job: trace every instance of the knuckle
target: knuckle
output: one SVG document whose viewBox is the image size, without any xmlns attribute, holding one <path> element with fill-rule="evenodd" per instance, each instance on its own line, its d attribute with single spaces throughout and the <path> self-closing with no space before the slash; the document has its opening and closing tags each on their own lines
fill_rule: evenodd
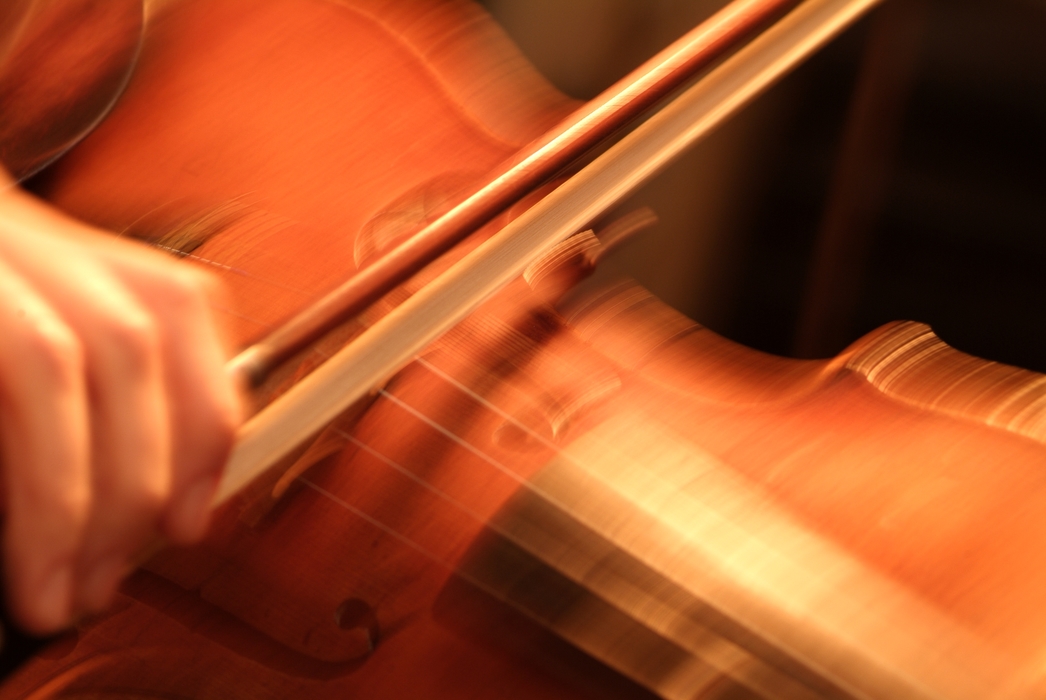
<svg viewBox="0 0 1046 700">
<path fill-rule="evenodd" d="M 125 512 L 143 520 L 150 520 L 165 507 L 171 495 L 170 477 L 166 467 L 157 468 L 138 470 L 132 475 L 119 487 L 113 495 L 113 501 L 124 504 Z"/>
<path fill-rule="evenodd" d="M 80 380 L 84 366 L 84 351 L 81 341 L 69 327 L 57 320 L 42 320 L 27 328 L 21 335 L 21 342 L 29 362 L 59 391 L 74 387 Z"/>
<path fill-rule="evenodd" d="M 165 508 L 170 496 L 169 480 L 151 480 L 141 485 L 135 500 L 139 509 L 147 515 L 151 517 Z"/>
<path fill-rule="evenodd" d="M 119 354 L 126 368 L 130 371 L 140 372 L 151 366 L 160 349 L 160 334 L 157 326 L 148 313 L 138 308 L 131 308 L 118 315 L 114 315 L 107 319 L 105 325 L 106 337 L 113 350 Z"/>
</svg>

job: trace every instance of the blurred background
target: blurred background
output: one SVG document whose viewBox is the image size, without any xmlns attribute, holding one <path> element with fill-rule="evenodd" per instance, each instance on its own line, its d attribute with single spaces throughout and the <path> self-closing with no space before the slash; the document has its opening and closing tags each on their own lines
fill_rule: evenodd
<svg viewBox="0 0 1046 700">
<path fill-rule="evenodd" d="M 633 276 L 677 309 L 733 340 L 776 354 L 809 357 L 832 356 L 863 334 L 893 319 L 926 321 L 948 344 L 975 355 L 1046 372 L 1046 35 L 1046 3 L 1042 0 L 890 0 L 720 129 L 633 198 L 625 209 L 648 203 L 661 216 L 659 225 L 616 253 L 609 267 Z M 487 0 L 483 3 L 543 74 L 570 96 L 589 99 L 723 5 L 722 0 Z"/>
</svg>

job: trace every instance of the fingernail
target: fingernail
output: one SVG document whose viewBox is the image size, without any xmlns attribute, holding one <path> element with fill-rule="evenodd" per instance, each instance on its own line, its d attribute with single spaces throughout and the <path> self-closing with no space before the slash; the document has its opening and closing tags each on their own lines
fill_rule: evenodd
<svg viewBox="0 0 1046 700">
<path fill-rule="evenodd" d="M 58 566 L 49 576 L 44 579 L 35 595 L 37 615 L 41 626 L 49 630 L 57 630 L 69 623 L 71 616 L 71 604 L 72 572 L 69 566 Z"/>
<path fill-rule="evenodd" d="M 124 556 L 118 555 L 112 555 L 95 563 L 84 578 L 81 590 L 80 606 L 83 612 L 92 613 L 101 611 L 109 605 L 121 578 L 127 570 Z"/>
<path fill-rule="evenodd" d="M 213 494 L 216 487 L 216 481 L 212 478 L 203 478 L 194 483 L 184 494 L 175 510 L 170 536 L 179 542 L 191 542 L 200 539 L 206 531 Z"/>
</svg>

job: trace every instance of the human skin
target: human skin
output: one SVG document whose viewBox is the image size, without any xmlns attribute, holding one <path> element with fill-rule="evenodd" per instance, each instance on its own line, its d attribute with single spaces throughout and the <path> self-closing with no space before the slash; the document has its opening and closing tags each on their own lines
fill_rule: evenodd
<svg viewBox="0 0 1046 700">
<path fill-rule="evenodd" d="M 98 611 L 108 603 L 138 552 L 157 534 L 181 545 L 200 539 L 206 528 L 210 501 L 241 418 L 240 395 L 222 368 L 227 354 L 207 301 L 218 291 L 209 276 L 137 244 L 124 241 L 72 219 L 18 188 L 7 173 L 0 170 L 0 463 L 2 467 L 3 553 L 9 611 L 30 633 L 54 632 L 82 614 Z"/>
</svg>

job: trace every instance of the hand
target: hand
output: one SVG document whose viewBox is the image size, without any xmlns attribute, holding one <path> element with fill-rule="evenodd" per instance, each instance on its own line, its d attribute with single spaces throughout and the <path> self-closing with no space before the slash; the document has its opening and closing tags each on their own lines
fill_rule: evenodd
<svg viewBox="0 0 1046 700">
<path fill-rule="evenodd" d="M 210 502 L 241 416 L 238 394 L 223 371 L 225 354 L 206 298 L 211 279 L 202 272 L 143 247 L 114 238 L 71 219 L 20 190 L 0 170 L 0 459 L 4 512 L 3 551 L 10 611 L 29 632 L 46 633 L 61 628 L 77 615 L 105 607 L 137 552 L 159 533 L 180 544 L 195 541 L 205 532 Z"/>
</svg>

